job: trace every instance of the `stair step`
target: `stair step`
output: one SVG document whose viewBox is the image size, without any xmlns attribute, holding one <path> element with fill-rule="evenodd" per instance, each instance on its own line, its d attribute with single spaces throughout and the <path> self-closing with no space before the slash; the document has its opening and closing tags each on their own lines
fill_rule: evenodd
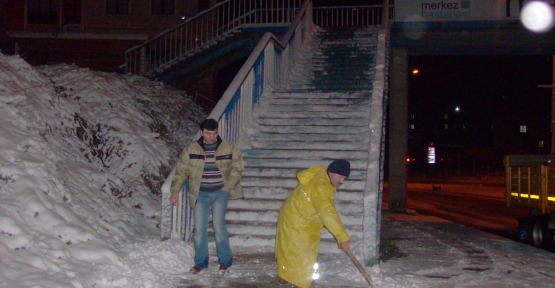
<svg viewBox="0 0 555 288">
<path fill-rule="evenodd" d="M 338 88 L 329 89 L 325 88 L 317 88 L 310 86 L 308 87 L 290 88 L 286 91 L 293 93 L 301 93 L 305 92 L 310 93 L 318 92 L 325 93 L 335 93 L 339 91 L 344 92 L 351 92 L 370 91 L 370 93 L 372 89 L 352 87 L 346 87 L 342 88 L 345 90 L 338 90 Z"/>
<path fill-rule="evenodd" d="M 339 40 L 348 41 L 353 44 L 353 39 L 356 38 L 356 40 L 371 39 L 376 39 L 379 32 L 375 30 L 367 30 L 363 29 L 355 30 L 348 31 L 338 27 L 334 27 L 333 29 L 329 29 L 321 30 L 316 33 L 316 39 L 327 39 L 341 41 Z"/>
<path fill-rule="evenodd" d="M 329 93 L 321 92 L 299 93 L 291 93 L 283 91 L 284 92 L 273 92 L 271 100 L 280 99 L 295 99 L 299 98 L 302 99 L 306 98 L 307 99 L 349 99 L 370 98 L 369 94 L 364 92 L 344 93 Z"/>
<path fill-rule="evenodd" d="M 353 87 L 363 87 L 368 90 L 372 89 L 373 85 L 373 75 L 371 76 L 360 75 L 360 77 L 354 77 L 350 79 L 342 79 L 334 76 L 333 74 L 329 75 L 319 75 L 313 74 L 312 78 L 308 78 L 300 79 L 289 87 L 296 88 L 318 88 L 320 89 L 325 88 L 329 88 L 338 89 L 344 87 L 348 88 Z M 351 72 L 356 73 L 354 70 Z M 340 89 L 335 91 L 341 91 Z"/>
<path fill-rule="evenodd" d="M 254 187 L 242 187 L 244 194 L 251 198 L 266 199 L 281 200 L 283 201 L 294 190 L 288 187 L 265 187 L 258 186 Z M 362 202 L 363 192 L 359 191 L 349 191 L 344 189 L 341 187 L 336 193 L 336 201 L 358 201 Z M 250 208 L 246 210 L 251 210 Z"/>
<path fill-rule="evenodd" d="M 266 209 L 262 210 L 240 209 L 236 209 L 228 207 L 226 214 L 226 222 L 235 223 L 242 221 L 252 221 L 272 223 L 272 224 L 277 223 L 279 210 L 272 210 Z M 233 200 L 229 202 L 236 201 Z"/>
<path fill-rule="evenodd" d="M 272 113 L 266 112 L 260 115 L 256 114 L 258 119 L 258 123 L 262 125 L 269 125 L 273 124 L 279 126 L 315 125 L 322 126 L 338 126 L 367 127 L 370 120 L 369 105 L 366 111 L 358 112 L 341 113 L 327 112 L 329 111 L 314 112 L 314 114 L 288 113 Z"/>
<path fill-rule="evenodd" d="M 283 177 L 296 178 L 297 173 L 307 168 L 294 168 L 290 167 L 276 168 L 263 168 L 259 165 L 253 166 L 246 166 L 242 174 L 243 178 L 252 177 L 273 177 L 278 178 Z M 357 170 L 352 169 L 348 179 L 357 180 L 366 180 L 366 170 Z"/>
<path fill-rule="evenodd" d="M 271 125 L 269 122 L 279 126 L 294 125 L 307 125 L 330 126 L 346 126 L 357 127 L 366 126 L 370 121 L 370 105 L 367 109 L 359 112 L 343 112 L 319 111 L 308 114 L 292 112 L 287 113 L 281 112 L 264 112 L 261 114 L 255 113 L 258 119 L 257 123 L 264 125 Z"/>
<path fill-rule="evenodd" d="M 277 223 L 270 224 L 263 222 L 252 222 L 248 223 L 243 222 L 239 223 L 228 223 L 226 226 L 230 235 L 249 235 L 257 237 L 266 236 L 275 237 L 277 225 Z M 362 227 L 355 225 L 345 225 L 345 228 L 351 237 L 356 236 L 362 239 Z M 326 229 L 322 229 L 321 239 L 334 239 L 333 235 Z"/>
<path fill-rule="evenodd" d="M 296 98 L 287 98 L 284 97 L 280 98 L 276 98 L 271 100 L 271 104 L 284 104 L 295 105 L 293 104 L 302 105 L 308 105 L 312 104 L 313 105 L 365 105 L 369 106 L 370 102 L 370 98 L 364 98 L 356 97 L 346 98 L 348 97 L 342 98 L 306 98 L 302 99 Z"/>
<path fill-rule="evenodd" d="M 244 235 L 244 234 L 230 234 L 230 245 L 233 247 L 253 247 L 264 246 L 275 247 L 275 235 L 271 236 Z M 335 254 L 344 253 L 336 246 L 338 245 L 335 239 L 329 239 L 321 239 L 320 244 L 319 252 L 322 253 L 337 253 Z"/>
<path fill-rule="evenodd" d="M 311 113 L 283 113 L 283 111 L 274 111 L 266 109 L 261 113 L 263 114 L 255 113 L 258 118 L 263 119 L 267 118 L 278 119 L 288 118 L 297 119 L 319 119 L 323 118 L 342 119 L 370 119 L 369 109 L 362 109 L 358 111 L 311 111 Z"/>
<path fill-rule="evenodd" d="M 263 187 L 280 187 L 294 189 L 297 185 L 299 181 L 295 178 L 264 178 L 258 177 L 252 178 L 248 177 L 244 177 L 241 181 L 241 187 L 254 187 L 258 186 Z M 347 178 L 345 182 L 341 185 L 340 189 L 344 190 L 355 191 L 363 191 L 365 186 L 365 180 L 352 180 Z"/>
<path fill-rule="evenodd" d="M 343 142 L 335 142 L 317 143 L 309 141 L 300 141 L 296 142 L 290 141 L 252 141 L 252 147 L 255 149 L 260 148 L 281 149 L 285 150 L 290 148 L 293 145 L 303 149 L 331 151 L 332 152 L 339 148 L 343 150 L 356 151 L 361 151 L 368 150 L 369 146 L 369 140 L 361 143 Z"/>
<path fill-rule="evenodd" d="M 337 45 L 354 46 L 358 46 L 372 44 L 376 45 L 378 39 L 377 35 L 365 34 L 361 34 L 357 36 L 353 35 L 327 35 L 323 34 L 321 35 L 317 35 L 313 40 L 311 44 L 316 47 L 324 47 L 327 45 Z"/>
<path fill-rule="evenodd" d="M 240 209 L 228 208 L 226 215 L 226 223 L 240 224 L 242 222 L 249 222 L 253 221 L 270 225 L 276 225 L 278 218 L 279 210 L 268 210 L 270 209 L 262 210 L 254 210 Z M 344 225 L 355 226 L 362 226 L 362 209 L 360 209 L 359 213 L 351 214 L 340 214 L 341 219 Z M 283 198 L 282 204 L 284 200 Z"/>
<path fill-rule="evenodd" d="M 271 155 L 273 157 L 252 158 L 243 156 L 245 167 L 260 167 L 260 169 L 268 169 L 272 168 L 279 169 L 287 168 L 303 170 L 316 165 L 327 167 L 333 160 L 324 159 L 322 155 L 317 155 L 321 158 L 315 159 L 311 159 L 304 155 L 297 158 L 286 158 L 295 153 L 300 151 L 306 153 L 304 150 L 279 150 L 279 153 L 275 153 Z M 346 157 L 337 157 L 337 159 L 345 159 L 351 162 L 351 170 L 359 170 L 366 171 L 367 156 L 363 158 L 355 159 L 349 159 Z M 359 152 L 348 151 L 352 154 L 368 155 L 367 152 L 357 153 Z M 339 153 L 341 151 L 332 151 L 331 155 L 335 155 L 335 153 Z"/>
<path fill-rule="evenodd" d="M 317 31 L 316 35 L 330 35 L 334 37 L 334 39 L 340 38 L 342 36 L 346 37 L 351 38 L 357 35 L 362 35 L 367 33 L 371 33 L 375 34 L 379 31 L 375 29 L 375 26 L 361 27 L 357 27 L 353 26 L 349 27 L 344 26 L 342 27 L 334 27 L 331 29 L 321 29 Z"/>
<path fill-rule="evenodd" d="M 307 54 L 304 56 L 309 56 L 311 57 L 319 55 L 332 54 L 346 54 L 369 55 L 375 55 L 377 48 L 377 42 L 373 41 L 368 41 L 366 42 L 362 42 L 356 45 L 336 44 L 324 44 L 320 45 L 318 49 L 312 49 L 313 53 Z M 358 53 L 352 53 L 354 49 Z"/>
<path fill-rule="evenodd" d="M 354 90 L 351 88 L 355 88 L 358 90 L 372 90 L 373 86 L 372 85 L 372 81 L 368 80 L 357 80 L 345 81 L 337 83 L 332 83 L 320 82 L 312 80 L 308 83 L 296 83 L 291 85 L 292 88 L 297 89 L 335 89 L 337 91 Z"/>
<path fill-rule="evenodd" d="M 290 87 L 299 88 L 307 87 L 310 88 L 329 88 L 338 89 L 342 87 L 363 87 L 366 89 L 370 89 L 373 87 L 372 78 L 370 77 L 364 77 L 348 79 L 344 79 L 336 78 L 334 79 L 333 75 L 326 76 L 314 75 L 315 76 L 307 81 L 300 81 Z M 352 103 L 346 103 L 344 104 L 336 104 L 339 105 L 352 105 Z M 301 103 L 298 105 L 306 105 L 305 103 Z"/>
<path fill-rule="evenodd" d="M 321 85 L 335 85 L 339 86 L 352 85 L 370 85 L 373 80 L 374 76 L 374 72 L 366 74 L 363 67 L 357 67 L 361 69 L 358 69 L 354 65 L 346 66 L 345 67 L 344 71 L 337 70 L 333 70 L 323 67 L 319 70 L 313 70 L 310 77 L 300 77 L 296 82 L 291 84 L 293 86 L 300 84 Z M 350 73 L 350 76 L 342 76 L 346 73 Z"/>
<path fill-rule="evenodd" d="M 228 209 L 236 211 L 253 211 L 263 213 L 266 211 L 279 211 L 285 199 L 265 198 L 252 198 L 254 199 L 245 198 L 249 195 L 247 194 L 244 199 L 240 199 L 228 201 Z M 362 216 L 363 207 L 362 200 L 361 196 L 358 202 L 352 201 L 342 201 L 336 200 L 334 201 L 336 209 L 340 215 L 358 217 Z M 359 225 L 363 222 L 358 222 Z"/>
<path fill-rule="evenodd" d="M 368 64 L 364 63 L 348 63 L 343 62 L 336 64 L 329 62 L 324 63 L 319 63 L 311 64 L 311 69 L 312 77 L 304 77 L 309 79 L 315 76 L 326 75 L 335 75 L 344 79 L 351 79 L 355 77 L 366 77 L 375 75 L 375 69 L 370 68 Z M 356 71 L 356 74 L 350 74 Z M 348 76 L 344 74 L 349 73 Z"/>
<path fill-rule="evenodd" d="M 305 75 L 308 71 L 302 71 L 303 74 L 290 74 L 299 77 L 295 82 L 298 80 L 307 79 L 313 79 L 317 77 L 327 76 L 332 75 L 341 79 L 349 80 L 366 79 L 370 77 L 373 78 L 375 74 L 375 69 L 371 68 L 365 63 L 352 63 L 352 64 L 343 62 L 338 64 L 329 63 L 323 63 L 311 64 L 311 69 L 308 73 L 311 75 Z"/>
<path fill-rule="evenodd" d="M 297 161 L 302 161 L 302 165 L 290 167 L 305 167 L 307 168 L 314 165 L 321 165 L 326 166 L 336 159 L 343 159 L 351 161 L 351 167 L 355 166 L 357 161 L 366 161 L 368 157 L 368 151 L 346 151 L 342 150 L 334 151 L 331 153 L 323 151 L 312 151 L 289 149 L 290 150 L 268 149 L 258 149 L 254 150 L 250 149 L 242 149 L 241 151 L 244 161 L 257 161 L 266 162 L 271 159 L 275 159 L 275 157 L 279 157 L 284 162 L 275 162 L 275 165 L 282 164 L 286 167 L 285 165 L 290 164 L 292 160 Z M 316 163 L 322 163 L 320 164 L 314 164 Z"/>
<path fill-rule="evenodd" d="M 311 73 L 311 77 L 304 77 L 301 79 L 312 79 L 316 77 L 329 76 L 340 77 L 343 79 L 365 79 L 369 77 L 374 77 L 375 73 L 375 69 L 369 68 L 367 64 L 360 63 L 358 64 L 349 64 L 333 65 L 331 68 L 329 63 L 322 63 L 322 65 L 318 64 L 314 64 Z M 349 72 L 349 77 L 344 75 Z"/>
<path fill-rule="evenodd" d="M 358 105 L 352 105 L 348 104 L 344 105 L 305 105 L 283 104 L 270 104 L 265 106 L 271 107 L 272 111 L 291 112 L 300 112 L 304 113 L 315 112 L 338 112 L 349 113 L 358 112 L 362 110 L 366 111 L 367 116 L 368 114 L 368 107 L 361 107 Z"/>
<path fill-rule="evenodd" d="M 331 64 L 329 63 L 346 65 L 349 64 L 356 65 L 360 65 L 365 64 L 369 69 L 373 66 L 375 59 L 376 54 L 371 54 L 364 51 L 345 51 L 342 53 L 332 52 L 326 52 L 312 54 L 310 59 L 305 62 L 310 62 L 314 65 Z"/>
<path fill-rule="evenodd" d="M 311 142 L 322 143 L 330 141 L 330 135 L 318 133 L 296 133 L 292 134 L 286 133 L 262 133 L 250 136 L 251 141 L 262 142 L 278 141 L 283 142 L 287 141 L 292 142 Z M 357 134 L 334 134 L 333 142 L 346 142 L 369 143 L 368 134 L 366 133 L 359 133 Z M 362 123 L 352 127 L 360 127 L 356 130 L 362 131 L 367 130 L 368 125 L 368 121 L 361 121 Z M 289 127 L 286 125 L 266 125 L 269 127 Z M 275 120 L 270 121 L 273 123 L 278 122 Z M 331 127 L 330 125 L 320 125 L 325 126 Z M 348 125 L 348 121 L 343 122 Z M 323 124 L 330 124 L 327 122 Z M 339 122 L 341 120 L 335 120 Z M 313 125 L 314 128 L 317 125 Z"/>
<path fill-rule="evenodd" d="M 352 85 L 348 84 L 342 85 L 334 84 L 336 85 L 330 85 L 314 84 L 308 81 L 304 83 L 300 82 L 296 84 L 289 87 L 288 91 L 296 92 L 301 91 L 308 91 L 327 92 L 348 91 L 352 91 L 352 92 L 356 91 L 365 90 L 372 91 L 372 84 L 364 85 Z"/>
<path fill-rule="evenodd" d="M 342 59 L 347 62 L 351 62 L 354 64 L 359 63 L 363 60 L 368 61 L 375 61 L 375 53 L 368 53 L 364 51 L 360 51 L 345 50 L 340 52 L 335 50 L 334 51 L 316 52 L 312 55 L 311 60 L 313 64 L 328 63 L 340 63 Z M 369 62 L 365 62 L 370 68 Z"/>
<path fill-rule="evenodd" d="M 309 136 L 309 134 L 332 134 L 327 142 L 332 142 L 337 140 L 336 136 L 343 135 L 355 135 L 363 133 L 368 132 L 368 129 L 353 129 L 353 127 L 349 125 L 342 126 L 338 125 L 334 126 L 318 125 L 309 125 L 289 126 L 267 125 L 259 125 L 260 132 L 265 133 L 277 133 L 292 134 L 296 134 L 300 133 Z M 366 123 L 369 123 L 369 119 L 365 117 L 359 120 Z M 309 138 L 304 141 L 311 141 Z"/>
<path fill-rule="evenodd" d="M 244 198 L 246 199 L 239 199 L 231 201 L 228 201 L 228 206 L 226 207 L 230 210 L 246 210 L 253 211 L 251 210 L 266 211 L 279 211 L 283 203 L 283 199 L 268 198 L 264 198 L 250 199 Z M 247 194 L 245 197 L 249 196 Z"/>
</svg>

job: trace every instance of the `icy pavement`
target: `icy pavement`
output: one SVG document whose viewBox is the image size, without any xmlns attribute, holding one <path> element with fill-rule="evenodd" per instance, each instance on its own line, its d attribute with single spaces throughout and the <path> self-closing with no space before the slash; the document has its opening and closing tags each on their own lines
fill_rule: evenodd
<svg viewBox="0 0 555 288">
<path fill-rule="evenodd" d="M 427 287 L 441 288 L 466 287 L 553 287 L 555 262 L 555 254 L 550 252 L 438 218 L 411 214 L 389 214 L 384 210 L 382 227 L 380 264 L 367 269 L 377 287 Z M 219 276 L 217 269 L 217 260 L 212 246 L 210 268 L 199 275 L 192 275 L 186 272 L 175 276 L 172 282 L 178 287 L 285 287 L 276 283 L 275 261 L 272 247 L 262 247 L 250 248 L 240 247 L 234 248 L 234 264 L 227 275 Z M 347 255 L 342 253 L 320 254 L 318 261 L 320 278 L 314 282 L 315 287 L 369 287 Z M 355 253 L 361 262 L 361 256 Z"/>
<path fill-rule="evenodd" d="M 224 277 L 218 274 L 218 265 L 214 247 L 211 247 L 211 256 L 209 268 L 196 276 L 186 272 L 174 278 L 175 287 L 186 287 L 190 288 L 203 287 L 239 287 L 243 288 L 248 287 L 293 287 L 277 284 L 276 262 L 274 256 L 273 247 L 266 246 L 264 247 L 256 247 L 254 251 L 249 251 L 244 247 L 240 247 L 234 248 L 234 262 L 233 266 L 229 268 L 227 273 Z M 317 287 L 367 287 L 366 283 L 346 254 L 335 253 L 337 254 L 320 254 L 318 258 L 319 267 L 318 270 L 320 277 L 317 283 Z"/>
</svg>

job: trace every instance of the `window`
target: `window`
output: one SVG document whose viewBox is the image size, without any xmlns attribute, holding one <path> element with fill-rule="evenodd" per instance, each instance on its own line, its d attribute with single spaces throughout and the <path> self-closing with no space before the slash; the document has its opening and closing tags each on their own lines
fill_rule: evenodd
<svg viewBox="0 0 555 288">
<path fill-rule="evenodd" d="M 448 119 L 448 114 L 444 114 L 444 119 Z"/>
<path fill-rule="evenodd" d="M 415 114 L 410 114 L 409 117 L 411 119 L 415 119 Z"/>
<path fill-rule="evenodd" d="M 544 146 L 544 142 L 545 141 L 541 140 L 540 139 L 538 147 L 541 148 L 545 147 Z"/>
<path fill-rule="evenodd" d="M 520 133 L 526 133 L 526 125 L 521 125 L 520 128 Z"/>
<path fill-rule="evenodd" d="M 152 3 L 152 14 L 155 15 L 173 15 L 174 13 L 174 0 L 153 0 Z"/>
<path fill-rule="evenodd" d="M 448 124 L 444 124 L 444 129 L 448 129 Z"/>
<path fill-rule="evenodd" d="M 409 124 L 409 129 L 414 130 L 415 129 L 415 125 L 413 124 Z"/>
<path fill-rule="evenodd" d="M 59 20 L 60 0 L 29 0 L 28 5 L 28 24 L 59 24 Z"/>
<path fill-rule="evenodd" d="M 129 12 L 129 0 L 107 0 L 106 3 L 106 14 L 117 15 L 128 14 Z"/>
</svg>

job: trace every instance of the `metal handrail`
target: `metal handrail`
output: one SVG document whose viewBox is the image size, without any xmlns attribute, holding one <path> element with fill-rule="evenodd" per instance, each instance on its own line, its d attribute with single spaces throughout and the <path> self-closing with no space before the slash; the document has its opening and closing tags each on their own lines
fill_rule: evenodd
<svg viewBox="0 0 555 288">
<path fill-rule="evenodd" d="M 302 45 L 310 39 L 314 31 L 312 0 L 305 0 L 289 30 L 281 41 L 269 32 L 264 35 L 209 116 L 219 121 L 219 133 L 223 138 L 239 143 L 244 148 L 248 148 L 248 143 L 240 143 L 246 137 L 242 137 L 256 121 L 252 121 L 254 108 L 263 92 L 282 88 L 294 59 Z M 382 29 L 379 36 L 376 57 L 376 70 L 371 98 L 373 103 L 370 113 L 374 121 L 369 122 L 370 132 L 370 138 L 368 166 L 364 200 L 363 225 L 364 253 L 365 265 L 370 266 L 378 263 L 379 251 L 381 196 L 383 189 L 383 160 L 385 135 L 383 129 L 386 114 L 384 110 L 388 87 L 387 83 L 388 55 L 387 50 L 388 42 L 389 3 L 385 3 L 382 12 Z M 168 214 L 171 221 L 171 225 L 162 220 L 161 238 L 177 238 L 188 240 L 191 236 L 191 210 L 184 197 L 185 193 L 181 192 L 179 205 L 168 211 L 170 194 L 169 190 L 175 171 L 175 166 L 162 187 L 162 219 Z"/>
<path fill-rule="evenodd" d="M 304 0 L 297 14 L 288 31 L 281 41 L 271 33 L 265 33 L 260 41 L 231 83 L 208 117 L 219 121 L 219 134 L 223 138 L 235 142 L 240 142 L 240 134 L 245 132 L 252 123 L 254 108 L 263 92 L 284 87 L 292 62 L 304 43 L 308 42 L 316 31 L 312 19 L 312 0 Z M 181 238 L 185 240 L 189 240 L 191 231 L 188 226 L 182 223 L 190 223 L 190 206 L 186 204 L 185 193 L 181 192 L 178 205 L 172 208 L 169 202 L 171 181 L 175 174 L 175 166 L 162 187 L 162 218 L 168 217 L 172 219 L 170 226 L 162 219 L 161 228 L 161 238 Z M 243 148 L 249 144 L 239 143 Z"/>
<path fill-rule="evenodd" d="M 153 76 L 158 72 L 162 72 L 183 60 L 194 55 L 211 46 L 231 36 L 245 26 L 250 26 L 258 24 L 289 24 L 295 16 L 303 0 L 226 0 L 172 28 L 163 32 L 155 37 L 142 44 L 129 49 L 125 53 L 125 72 L 135 74 L 147 76 Z"/>
<path fill-rule="evenodd" d="M 317 26 L 324 27 L 364 26 L 374 26 L 383 24 L 383 17 L 388 17 L 388 19 L 392 19 L 394 7 L 393 4 L 388 4 L 387 15 L 384 12 L 383 5 L 346 6 L 327 6 L 313 7 L 313 14 L 314 22 Z"/>
<path fill-rule="evenodd" d="M 381 24 L 382 11 L 383 5 L 368 5 L 366 6 L 348 6 L 314 7 L 313 10 L 315 24 L 321 27 L 357 26 L 373 26 Z"/>
</svg>

